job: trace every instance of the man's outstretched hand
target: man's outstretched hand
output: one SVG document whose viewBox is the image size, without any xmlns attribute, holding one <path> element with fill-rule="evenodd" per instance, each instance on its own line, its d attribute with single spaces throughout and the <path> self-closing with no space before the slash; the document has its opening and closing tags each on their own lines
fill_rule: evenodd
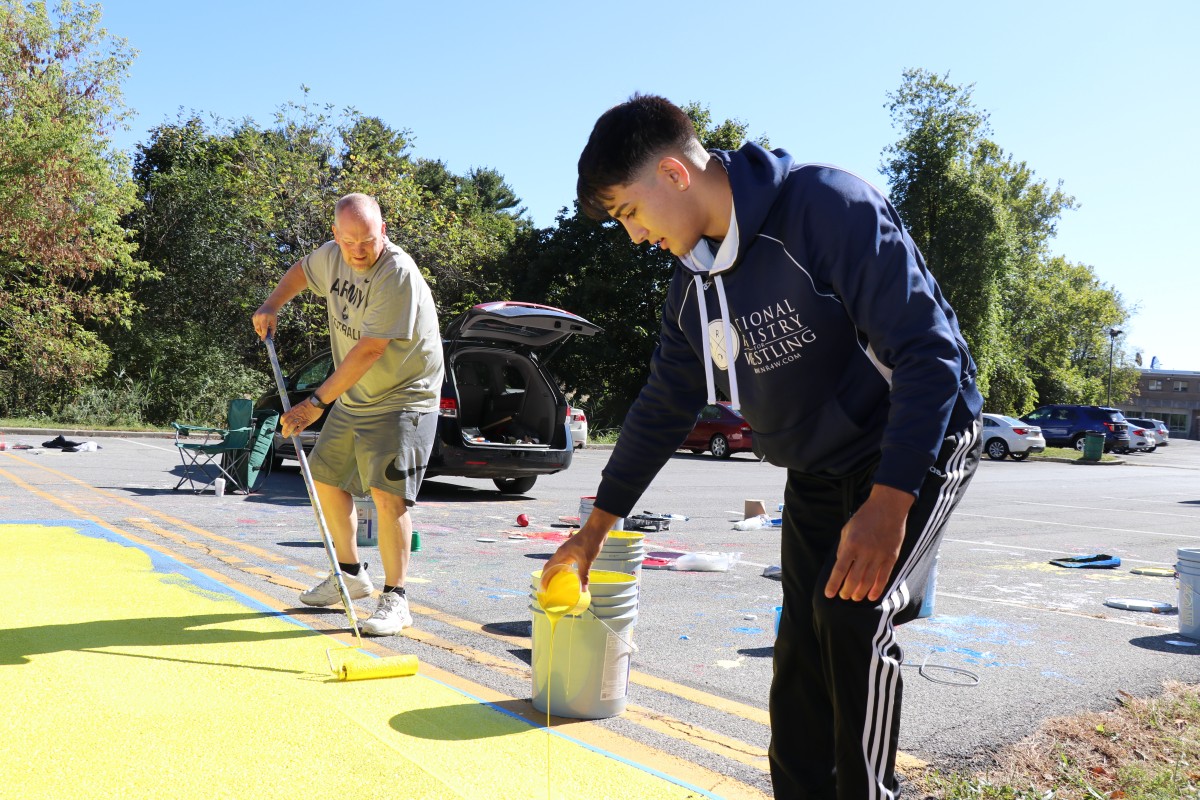
<svg viewBox="0 0 1200 800">
<path fill-rule="evenodd" d="M 578 572 L 582 589 L 587 589 L 590 567 L 596 558 L 611 527 L 620 518 L 595 507 L 583 527 L 564 542 L 560 546 L 547 562 L 542 571 L 542 588 L 546 588 L 548 578 L 556 571 L 552 568 L 561 564 L 569 567 L 573 565 Z"/>
</svg>

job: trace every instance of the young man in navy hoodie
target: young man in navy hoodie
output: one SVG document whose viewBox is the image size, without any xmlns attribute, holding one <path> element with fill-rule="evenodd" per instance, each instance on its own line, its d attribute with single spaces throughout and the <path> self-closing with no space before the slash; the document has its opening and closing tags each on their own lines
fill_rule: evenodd
<svg viewBox="0 0 1200 800">
<path fill-rule="evenodd" d="M 678 259 L 664 308 L 661 336 L 646 385 L 629 411 L 585 525 L 547 563 L 575 563 L 584 579 L 614 521 L 630 512 L 643 491 L 692 429 L 698 410 L 724 392 L 752 426 L 757 452 L 787 471 L 781 547 L 783 606 L 770 699 L 772 780 L 777 798 L 893 798 L 898 792 L 894 771 L 901 698 L 901 655 L 893 627 L 917 617 L 945 523 L 978 466 L 980 397 L 972 362 L 955 317 L 895 210 L 878 189 L 834 166 L 796 163 L 786 152 L 748 144 L 736 151 L 704 151 L 686 114 L 663 98 L 637 95 L 600 116 L 579 161 L 578 198 L 586 214 L 619 220 L 633 241 L 667 249 Z"/>
</svg>

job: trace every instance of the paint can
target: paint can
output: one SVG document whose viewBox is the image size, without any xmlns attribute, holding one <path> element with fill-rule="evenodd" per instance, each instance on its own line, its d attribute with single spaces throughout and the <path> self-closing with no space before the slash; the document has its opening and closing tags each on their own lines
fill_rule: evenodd
<svg viewBox="0 0 1200 800">
<path fill-rule="evenodd" d="M 376 508 L 372 499 L 355 497 L 354 502 L 357 518 L 357 534 L 356 538 L 358 546 L 378 546 L 378 524 Z"/>
<path fill-rule="evenodd" d="M 577 616 L 564 616 L 558 622 L 552 638 L 550 622 L 534 596 L 541 579 L 541 571 L 534 572 L 530 606 L 532 617 L 532 704 L 537 711 L 546 712 L 548 702 L 553 715 L 579 719 L 600 719 L 620 715 L 626 708 L 637 611 L 637 580 L 630 575 L 593 569 L 588 575 L 592 600 L 587 610 Z M 550 672 L 551 652 L 553 656 L 553 668 Z"/>
<path fill-rule="evenodd" d="M 1179 617 L 1179 631 L 1181 635 L 1200 640 L 1200 548 L 1180 548 L 1177 552 L 1178 561 L 1176 565 Z"/>
<path fill-rule="evenodd" d="M 935 609 L 935 599 L 938 561 L 938 556 L 935 556 L 927 581 L 920 611 L 917 619 L 933 617 Z"/>
</svg>

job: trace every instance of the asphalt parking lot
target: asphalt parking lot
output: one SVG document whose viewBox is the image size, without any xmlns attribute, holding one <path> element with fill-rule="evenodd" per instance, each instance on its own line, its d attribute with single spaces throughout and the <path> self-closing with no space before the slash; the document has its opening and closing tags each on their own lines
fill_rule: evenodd
<svg viewBox="0 0 1200 800">
<path fill-rule="evenodd" d="M 901 748 L 907 755 L 949 767 L 979 762 L 998 745 L 1020 739 L 1047 717 L 1110 708 L 1118 692 L 1152 694 L 1168 679 L 1200 682 L 1200 645 L 1179 635 L 1179 616 L 1110 609 L 1104 600 L 1119 597 L 1177 603 L 1175 579 L 1132 574 L 1131 567 L 1174 565 L 1178 548 L 1200 547 L 1200 442 L 1177 441 L 1153 454 L 1132 454 L 1117 466 L 986 460 L 948 529 L 940 555 L 935 614 L 899 629 L 906 665 Z M 761 573 L 779 560 L 778 530 L 733 531 L 746 499 L 760 499 L 773 512 L 782 495 L 784 473 L 742 454 L 725 461 L 682 453 L 675 456 L 639 504 L 639 509 L 689 517 L 646 537 L 652 553 L 703 551 L 742 555 L 730 572 L 645 571 L 642 578 L 629 709 L 618 718 L 589 723 L 728 776 L 742 786 L 770 794 L 764 753 L 769 736 L 765 712 L 779 584 Z M 446 478 L 427 481 L 413 516 L 423 547 L 414 557 L 409 585 L 416 630 L 381 642 L 520 701 L 529 697 L 529 579 L 566 533 L 581 496 L 593 493 L 608 451 L 580 450 L 568 472 L 542 478 L 526 496 L 500 496 L 489 482 Z M 259 495 L 218 497 L 173 491 L 179 462 L 168 438 L 103 437 L 96 453 L 0 452 L 0 500 L 3 520 L 97 519 L 148 538 L 201 564 L 205 569 L 289 604 L 325 563 L 302 482 L 294 466 L 275 473 Z M 1061 569 L 1047 563 L 1055 557 L 1098 553 L 1118 556 L 1122 566 L 1104 570 Z M 315 625 L 338 626 L 339 613 L 296 609 L 295 615 Z M 39 442 L 48 436 L 7 433 L 7 443 Z M 532 519 L 528 529 L 514 524 L 520 512 Z"/>
</svg>

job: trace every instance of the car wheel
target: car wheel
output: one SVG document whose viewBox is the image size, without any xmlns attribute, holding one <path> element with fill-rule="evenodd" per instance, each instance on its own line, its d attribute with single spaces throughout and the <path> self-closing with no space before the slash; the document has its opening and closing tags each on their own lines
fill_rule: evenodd
<svg viewBox="0 0 1200 800">
<path fill-rule="evenodd" d="M 1086 436 L 1081 434 L 1074 439 L 1073 444 L 1074 449 L 1081 452 L 1085 449 L 1085 442 Z"/>
<path fill-rule="evenodd" d="M 999 438 L 995 438 L 988 441 L 985 448 L 989 458 L 995 460 L 1002 460 L 1009 455 L 1009 449 L 1005 441 Z"/>
<path fill-rule="evenodd" d="M 1158 445 L 1156 444 L 1146 448 L 1146 452 L 1151 453 L 1155 452 L 1158 447 Z"/>
<path fill-rule="evenodd" d="M 721 459 L 729 458 L 731 454 L 727 438 L 720 434 L 716 434 L 711 438 L 709 448 L 714 457 Z"/>
<path fill-rule="evenodd" d="M 497 478 L 492 480 L 499 491 L 505 494 L 523 494 L 529 491 L 534 485 L 536 481 L 536 476 L 526 476 L 526 477 L 507 479 Z"/>
<path fill-rule="evenodd" d="M 1022 461 L 1028 458 L 1030 454 L 1028 451 L 1021 453 L 1010 453 L 1010 457 L 1014 460 L 1018 461 Z"/>
</svg>

